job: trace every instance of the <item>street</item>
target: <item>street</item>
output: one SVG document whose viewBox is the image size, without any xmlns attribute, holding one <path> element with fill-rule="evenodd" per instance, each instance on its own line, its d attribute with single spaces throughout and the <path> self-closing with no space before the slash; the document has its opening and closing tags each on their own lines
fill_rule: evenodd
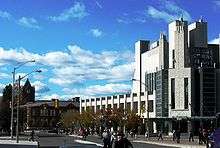
<svg viewBox="0 0 220 148">
<path fill-rule="evenodd" d="M 101 147 L 102 143 L 102 141 L 101 139 L 97 137 L 93 137 L 89 136 L 86 140 L 84 140 L 70 136 L 61 136 L 57 137 L 40 137 L 39 140 L 40 148 L 46 148 L 64 147 L 73 148 L 71 147 L 78 148 L 97 148 Z M 164 146 L 153 145 L 151 144 L 137 143 L 132 143 L 134 148 L 168 148 Z"/>
</svg>

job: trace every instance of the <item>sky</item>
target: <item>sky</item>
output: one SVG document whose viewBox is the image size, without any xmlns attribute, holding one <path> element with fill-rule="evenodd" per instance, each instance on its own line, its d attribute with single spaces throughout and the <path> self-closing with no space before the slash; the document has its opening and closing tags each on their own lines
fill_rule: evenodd
<svg viewBox="0 0 220 148">
<path fill-rule="evenodd" d="M 0 95 L 5 86 L 12 83 L 12 74 L 13 68 L 26 61 L 33 60 L 37 62 L 24 65 L 16 70 L 16 80 L 20 74 L 22 76 L 35 70 L 41 69 L 43 73 L 32 73 L 28 77 L 32 85 L 35 86 L 36 94 L 36 99 L 40 100 L 45 99 L 50 100 L 51 98 L 68 99 L 75 96 L 97 96 L 130 92 L 131 88 L 131 81 L 134 70 L 134 42 L 144 39 L 154 41 L 159 38 L 159 33 L 164 32 L 167 36 L 168 25 L 171 21 L 178 19 L 182 16 L 189 24 L 201 18 L 208 22 L 208 39 L 210 43 L 218 43 L 218 35 L 220 32 L 220 0 L 206 0 L 202 1 L 194 0 L 189 1 L 175 0 L 170 1 L 164 0 L 63 0 L 3 0 L 0 5 Z M 22 84 L 24 83 L 25 79 L 23 79 Z"/>
</svg>

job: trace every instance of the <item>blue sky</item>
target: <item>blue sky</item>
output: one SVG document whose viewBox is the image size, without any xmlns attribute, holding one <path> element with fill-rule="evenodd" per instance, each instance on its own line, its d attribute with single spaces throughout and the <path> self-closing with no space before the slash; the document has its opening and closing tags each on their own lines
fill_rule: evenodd
<svg viewBox="0 0 220 148">
<path fill-rule="evenodd" d="M 0 94 L 5 85 L 11 83 L 12 79 L 11 72 L 17 63 L 33 59 L 37 60 L 35 64 L 28 64 L 17 70 L 17 75 L 23 75 L 36 69 L 40 69 L 44 72 L 37 74 L 29 75 L 30 82 L 36 87 L 36 98 L 41 99 L 51 99 L 52 97 L 64 99 L 68 99 L 73 96 L 83 95 L 86 96 L 111 94 L 130 91 L 131 87 L 131 79 L 133 74 L 134 52 L 134 44 L 137 40 L 146 39 L 154 41 L 158 39 L 160 31 L 167 34 L 167 29 L 168 23 L 182 16 L 190 22 L 197 20 L 202 16 L 208 23 L 208 40 L 213 43 L 218 43 L 217 37 L 220 32 L 220 0 L 208 1 L 199 1 L 195 0 L 189 1 L 176 0 L 172 1 L 160 0 L 67 0 L 58 1 L 52 0 L 40 0 L 36 1 L 32 0 L 3 0 L 0 7 Z"/>
</svg>

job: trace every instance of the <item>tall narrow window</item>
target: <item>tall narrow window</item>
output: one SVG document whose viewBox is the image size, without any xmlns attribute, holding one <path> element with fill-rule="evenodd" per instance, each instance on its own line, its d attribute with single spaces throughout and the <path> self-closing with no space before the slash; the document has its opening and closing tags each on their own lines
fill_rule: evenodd
<svg viewBox="0 0 220 148">
<path fill-rule="evenodd" d="M 184 78 L 184 109 L 188 109 L 188 78 Z"/>
<path fill-rule="evenodd" d="M 175 50 L 172 50 L 172 56 L 173 64 L 173 68 L 175 68 L 175 61 L 176 63 L 175 58 Z"/>
<path fill-rule="evenodd" d="M 171 78 L 171 109 L 175 109 L 175 79 L 173 78 Z"/>
</svg>

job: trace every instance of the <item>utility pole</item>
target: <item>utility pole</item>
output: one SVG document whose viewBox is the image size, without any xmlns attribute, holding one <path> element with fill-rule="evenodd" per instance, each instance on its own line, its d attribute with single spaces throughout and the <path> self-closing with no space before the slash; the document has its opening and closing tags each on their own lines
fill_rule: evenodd
<svg viewBox="0 0 220 148">
<path fill-rule="evenodd" d="M 16 142 L 19 143 L 19 109 L 20 105 L 19 107 L 21 96 L 21 89 L 20 85 L 21 77 L 19 74 L 18 85 L 18 90 L 19 94 L 18 92 L 17 106 L 17 118 L 16 122 L 17 120 L 16 131 Z"/>
<path fill-rule="evenodd" d="M 12 95 L 11 108 L 11 128 L 10 126 L 11 132 L 10 130 L 11 134 L 11 139 L 13 139 L 13 124 L 14 120 L 13 122 L 14 118 L 13 119 L 14 115 L 14 93 L 15 95 L 14 90 L 15 84 L 14 86 L 15 80 L 15 68 L 14 68 L 12 73 L 13 75 L 12 89 Z"/>
</svg>

